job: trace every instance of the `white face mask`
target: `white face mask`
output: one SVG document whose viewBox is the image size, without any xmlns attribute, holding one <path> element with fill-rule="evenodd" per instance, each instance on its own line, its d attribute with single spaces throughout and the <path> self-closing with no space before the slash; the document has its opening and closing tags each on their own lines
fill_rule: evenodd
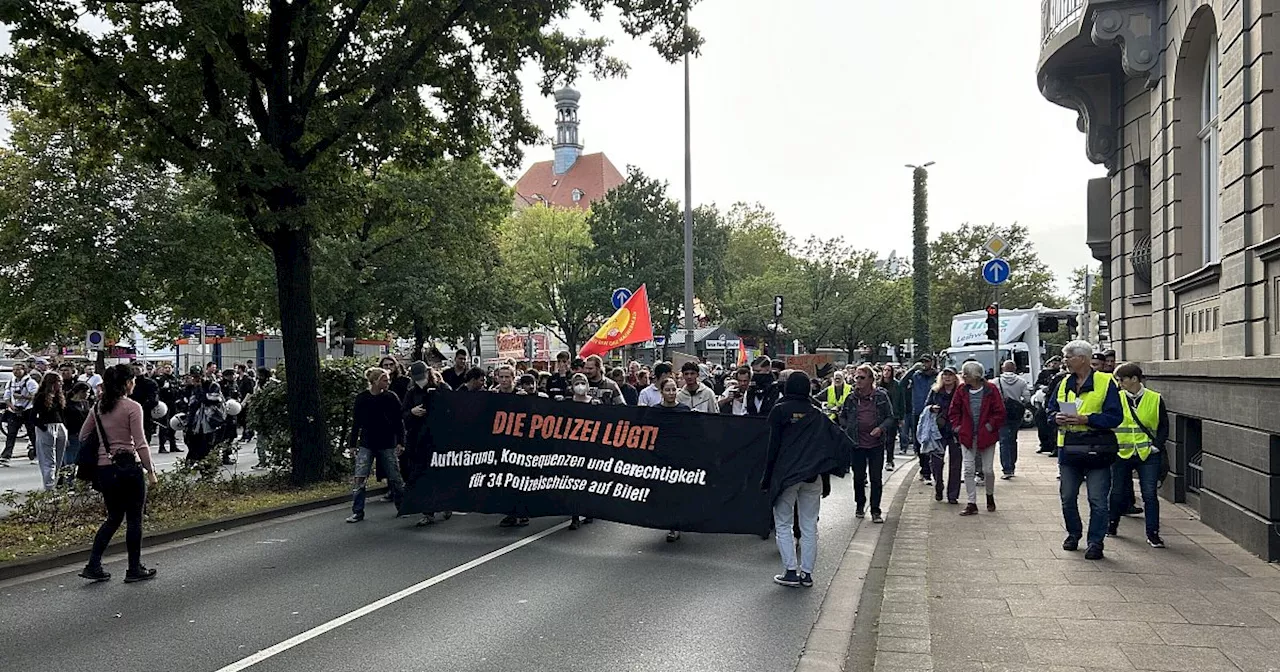
<svg viewBox="0 0 1280 672">
<path fill-rule="evenodd" d="M 588 389 L 588 385 L 584 384 L 575 384 L 572 388 L 575 395 L 580 396 L 585 395 Z"/>
</svg>

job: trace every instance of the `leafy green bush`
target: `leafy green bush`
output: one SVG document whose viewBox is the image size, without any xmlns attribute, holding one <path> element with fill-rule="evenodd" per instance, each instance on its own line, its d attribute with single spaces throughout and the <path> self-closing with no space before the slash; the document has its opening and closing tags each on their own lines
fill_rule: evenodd
<svg viewBox="0 0 1280 672">
<path fill-rule="evenodd" d="M 363 376 L 366 368 L 377 365 L 377 359 L 365 357 L 325 360 L 321 361 L 320 384 L 321 401 L 329 439 L 326 455 L 324 474 L 326 479 L 337 480 L 349 478 L 353 462 L 345 453 L 348 438 L 350 434 L 352 404 L 356 395 L 368 386 Z M 280 381 L 269 385 L 256 392 L 247 408 L 249 424 L 253 429 L 266 466 L 277 474 L 287 473 L 291 468 L 291 440 L 284 380 L 288 373 L 282 365 L 277 371 Z"/>
</svg>

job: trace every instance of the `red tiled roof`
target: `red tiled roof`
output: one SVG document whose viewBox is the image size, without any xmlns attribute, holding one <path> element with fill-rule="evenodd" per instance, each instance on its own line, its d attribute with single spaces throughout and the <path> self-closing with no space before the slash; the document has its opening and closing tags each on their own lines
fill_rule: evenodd
<svg viewBox="0 0 1280 672">
<path fill-rule="evenodd" d="M 571 168 L 563 175 L 554 175 L 552 160 L 535 163 L 515 184 L 518 200 L 526 206 L 541 202 L 562 207 L 588 208 L 591 202 L 602 199 L 608 191 L 624 183 L 625 179 L 604 153 L 581 155 Z M 583 198 L 576 204 L 571 196 L 575 188 L 583 192 Z"/>
</svg>

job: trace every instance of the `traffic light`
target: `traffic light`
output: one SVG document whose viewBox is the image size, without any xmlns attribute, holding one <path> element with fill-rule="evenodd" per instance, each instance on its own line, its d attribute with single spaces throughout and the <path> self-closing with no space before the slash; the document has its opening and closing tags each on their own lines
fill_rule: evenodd
<svg viewBox="0 0 1280 672">
<path fill-rule="evenodd" d="M 999 304 L 993 303 L 986 307 L 986 336 L 988 340 L 995 342 L 999 342 L 999 334 L 1000 330 L 999 317 Z"/>
<path fill-rule="evenodd" d="M 782 315 L 783 311 L 783 295 L 776 295 L 774 303 L 774 314 L 775 320 L 779 319 Z"/>
</svg>

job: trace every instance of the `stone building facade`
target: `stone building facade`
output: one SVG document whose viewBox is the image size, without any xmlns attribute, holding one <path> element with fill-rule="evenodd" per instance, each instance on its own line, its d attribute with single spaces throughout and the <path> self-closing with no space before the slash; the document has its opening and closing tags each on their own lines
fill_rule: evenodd
<svg viewBox="0 0 1280 672">
<path fill-rule="evenodd" d="M 1037 73 L 1040 91 L 1047 100 L 1078 112 L 1087 158 L 1106 167 L 1108 176 L 1089 181 L 1086 242 L 1102 266 L 1112 341 L 1120 359 L 1139 362 L 1150 376 L 1150 386 L 1165 394 L 1172 417 L 1171 474 L 1161 494 L 1197 508 L 1206 523 L 1267 560 L 1280 560 L 1280 214 L 1276 167 L 1280 149 L 1280 0 L 1042 0 L 1042 44 Z"/>
</svg>

